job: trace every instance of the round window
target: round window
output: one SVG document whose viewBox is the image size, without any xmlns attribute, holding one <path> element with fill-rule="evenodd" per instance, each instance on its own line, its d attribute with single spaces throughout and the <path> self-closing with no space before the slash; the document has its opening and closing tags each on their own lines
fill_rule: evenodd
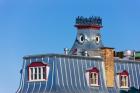
<svg viewBox="0 0 140 93">
<path fill-rule="evenodd" d="M 95 38 L 96 43 L 99 43 L 100 42 L 100 38 L 101 37 L 97 36 Z"/>
<path fill-rule="evenodd" d="M 85 39 L 85 36 L 82 34 L 81 34 L 78 39 L 78 40 L 80 43 L 84 43 Z"/>
</svg>

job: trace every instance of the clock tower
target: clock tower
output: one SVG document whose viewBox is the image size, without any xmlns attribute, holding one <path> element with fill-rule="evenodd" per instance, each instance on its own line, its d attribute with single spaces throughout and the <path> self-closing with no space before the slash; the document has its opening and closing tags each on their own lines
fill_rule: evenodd
<svg viewBox="0 0 140 93">
<path fill-rule="evenodd" d="M 79 18 L 79 15 L 76 19 L 75 27 L 77 28 L 77 32 L 76 39 L 74 43 L 72 48 L 71 49 L 69 53 L 71 55 L 79 55 L 94 56 L 100 56 L 101 52 L 100 54 L 101 47 L 103 47 L 100 31 L 100 30 L 103 26 L 102 25 L 102 19 L 99 17 L 92 17 L 94 16 L 87 18 L 85 18 L 81 16 Z"/>
</svg>

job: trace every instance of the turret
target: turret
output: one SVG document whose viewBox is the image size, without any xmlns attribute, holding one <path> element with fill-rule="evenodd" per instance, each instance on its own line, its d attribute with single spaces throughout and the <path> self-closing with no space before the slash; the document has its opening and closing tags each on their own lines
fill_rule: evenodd
<svg viewBox="0 0 140 93">
<path fill-rule="evenodd" d="M 75 27 L 77 28 L 77 32 L 76 39 L 74 43 L 72 48 L 71 49 L 69 53 L 71 55 L 86 55 L 84 54 L 86 50 L 88 56 L 100 56 L 100 48 L 103 47 L 102 41 L 101 38 L 100 30 L 103 26 L 102 25 L 102 19 L 99 17 L 92 17 L 94 16 L 87 18 L 85 18 L 81 16 L 80 18 L 79 15 L 76 19 Z"/>
</svg>

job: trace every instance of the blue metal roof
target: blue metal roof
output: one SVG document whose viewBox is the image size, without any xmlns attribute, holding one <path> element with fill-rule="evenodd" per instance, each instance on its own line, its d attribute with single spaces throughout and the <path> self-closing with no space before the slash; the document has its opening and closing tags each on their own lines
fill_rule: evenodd
<svg viewBox="0 0 140 93">
<path fill-rule="evenodd" d="M 19 89 L 17 93 L 92 93 L 90 92 L 97 93 L 118 93 L 121 89 L 117 87 L 116 80 L 115 81 L 114 80 L 115 84 L 113 88 L 107 88 L 105 84 L 104 67 L 104 63 L 102 59 L 100 58 L 90 58 L 86 57 L 72 56 L 53 54 L 50 54 L 46 55 L 42 55 L 28 56 L 24 57 L 23 67 L 22 68 L 21 83 Z M 139 88 L 140 84 L 140 71 L 139 73 L 140 67 L 140 63 L 138 62 L 126 60 L 120 60 L 116 59 L 115 62 L 114 67 L 115 65 L 115 73 L 119 72 L 120 71 L 127 70 L 129 74 L 129 82 L 130 82 L 129 86 Z M 27 66 L 32 62 L 36 62 L 39 61 L 46 62 L 50 67 L 49 77 L 47 81 L 31 82 L 28 81 L 28 79 Z M 98 68 L 100 76 L 99 79 L 99 86 L 95 87 L 89 87 L 86 81 L 85 74 L 86 69 L 87 69 L 94 66 Z"/>
</svg>

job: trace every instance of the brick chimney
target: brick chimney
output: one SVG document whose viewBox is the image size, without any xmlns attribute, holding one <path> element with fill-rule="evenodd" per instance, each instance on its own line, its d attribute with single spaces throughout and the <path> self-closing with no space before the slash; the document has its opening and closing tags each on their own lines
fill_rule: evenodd
<svg viewBox="0 0 140 93">
<path fill-rule="evenodd" d="M 102 55 L 104 63 L 105 69 L 105 78 L 106 76 L 105 80 L 106 78 L 106 83 L 107 87 L 114 87 L 114 48 L 104 47 L 102 49 Z"/>
</svg>

